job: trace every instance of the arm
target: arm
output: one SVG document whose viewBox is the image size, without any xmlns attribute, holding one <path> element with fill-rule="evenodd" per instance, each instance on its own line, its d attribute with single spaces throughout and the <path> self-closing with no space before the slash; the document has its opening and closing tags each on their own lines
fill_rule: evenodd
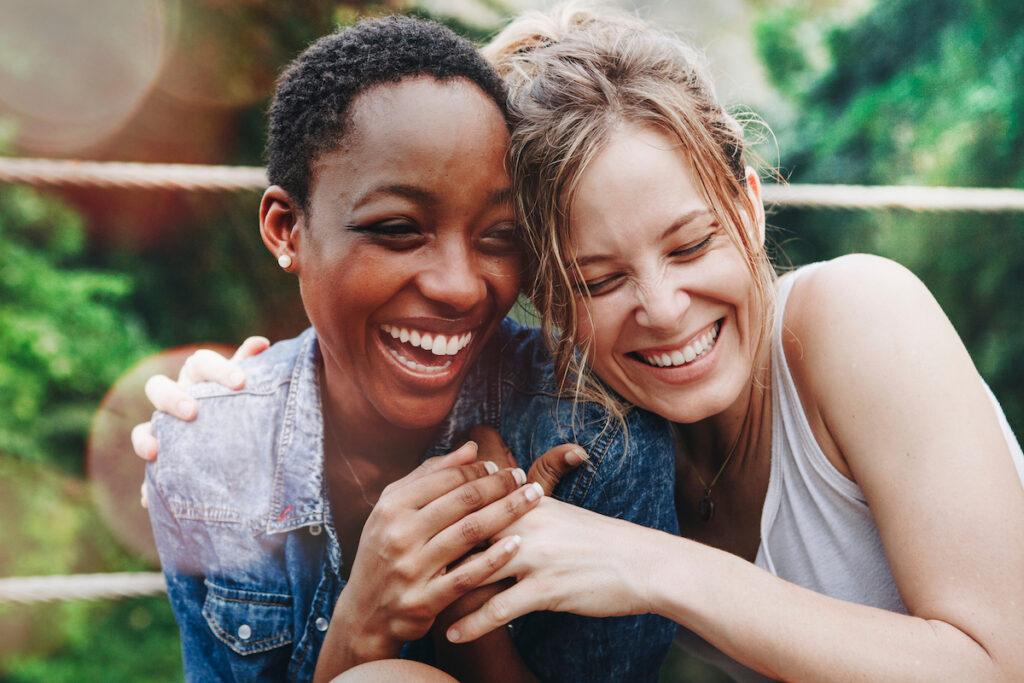
<svg viewBox="0 0 1024 683">
<path fill-rule="evenodd" d="M 881 259 L 858 257 L 841 260 L 821 269 L 794 291 L 786 321 L 804 351 L 801 357 L 789 357 L 809 418 L 819 412 L 828 435 L 817 434 L 827 455 L 838 455 L 866 496 L 875 517 L 896 583 L 910 614 L 904 615 L 834 599 L 784 581 L 736 557 L 687 540 L 605 523 L 604 548 L 613 549 L 627 542 L 632 558 L 609 550 L 601 573 L 596 550 L 583 541 L 574 562 L 589 561 L 582 575 L 588 588 L 610 573 L 618 576 L 605 583 L 622 586 L 631 610 L 653 610 L 689 627 L 730 656 L 769 676 L 790 680 L 1019 680 L 1024 674 L 1024 656 L 1018 638 L 1024 627 L 1024 494 L 981 380 L 947 319 L 924 287 L 906 271 Z M 557 608 L 612 613 L 598 591 L 569 590 L 550 569 L 533 581 L 532 594 L 551 588 Z M 467 636 L 524 609 L 528 577 L 475 615 L 455 628 Z M 524 537 L 523 551 L 505 570 L 535 572 L 541 566 L 532 559 L 533 530 L 524 529 L 529 514 L 515 531 Z"/>
</svg>

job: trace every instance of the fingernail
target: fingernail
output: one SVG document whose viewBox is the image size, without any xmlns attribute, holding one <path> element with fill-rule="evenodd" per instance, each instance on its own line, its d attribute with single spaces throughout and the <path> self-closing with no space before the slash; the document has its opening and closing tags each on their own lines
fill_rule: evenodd
<svg viewBox="0 0 1024 683">
<path fill-rule="evenodd" d="M 518 548 L 521 543 L 521 538 L 519 535 L 515 535 L 506 540 L 503 546 L 504 551 L 507 553 L 512 553 Z"/>
<path fill-rule="evenodd" d="M 520 468 L 516 468 L 511 472 L 518 486 L 521 486 L 526 483 L 526 475 L 524 471 Z"/>
<path fill-rule="evenodd" d="M 565 462 L 571 466 L 577 466 L 589 460 L 589 454 L 583 449 L 579 447 L 575 447 L 567 452 L 565 456 Z"/>
<path fill-rule="evenodd" d="M 491 461 L 485 461 L 484 464 L 485 468 L 489 474 L 493 474 L 499 470 L 498 465 Z"/>
<path fill-rule="evenodd" d="M 474 441 L 473 440 L 469 440 L 463 445 L 466 446 L 472 445 L 476 450 L 478 448 L 478 444 Z"/>
<path fill-rule="evenodd" d="M 524 494 L 527 500 L 531 502 L 538 500 L 543 494 L 543 489 L 539 483 L 534 482 L 526 487 Z"/>
<path fill-rule="evenodd" d="M 177 405 L 180 416 L 187 420 L 192 417 L 195 411 L 194 401 L 183 399 Z"/>
<path fill-rule="evenodd" d="M 239 387 L 243 384 L 244 380 L 244 373 L 239 370 L 234 370 L 229 375 L 229 381 L 234 387 Z"/>
<path fill-rule="evenodd" d="M 447 631 L 447 637 L 450 642 L 458 642 L 461 638 L 461 633 L 456 629 L 452 628 Z"/>
</svg>

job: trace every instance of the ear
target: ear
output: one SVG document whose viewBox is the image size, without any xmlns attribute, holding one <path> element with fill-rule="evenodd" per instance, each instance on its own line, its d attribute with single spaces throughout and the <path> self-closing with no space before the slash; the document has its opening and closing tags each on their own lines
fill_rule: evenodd
<svg viewBox="0 0 1024 683">
<path fill-rule="evenodd" d="M 759 243 L 763 246 L 765 242 L 766 220 L 764 206 L 761 194 L 761 190 L 759 178 L 757 173 L 753 168 L 748 166 L 745 170 L 745 175 L 748 197 L 755 212 L 754 218 L 757 226 Z"/>
<path fill-rule="evenodd" d="M 295 247 L 296 236 L 296 228 L 302 221 L 301 211 L 290 195 L 282 187 L 274 185 L 267 188 L 262 197 L 260 208 L 260 231 L 263 242 L 276 259 L 286 256 L 290 264 L 284 269 L 295 272 L 299 266 Z"/>
</svg>

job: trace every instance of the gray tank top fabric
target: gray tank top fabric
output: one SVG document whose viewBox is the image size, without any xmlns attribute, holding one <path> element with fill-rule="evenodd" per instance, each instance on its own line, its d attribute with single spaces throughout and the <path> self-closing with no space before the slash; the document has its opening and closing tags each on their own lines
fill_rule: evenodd
<svg viewBox="0 0 1024 683">
<path fill-rule="evenodd" d="M 755 561 L 756 565 L 786 580 L 836 598 L 902 613 L 907 611 L 897 589 L 873 517 L 859 486 L 835 469 L 819 447 L 804 412 L 782 346 L 782 322 L 787 299 L 797 278 L 820 264 L 812 264 L 790 274 L 779 285 L 776 323 L 772 337 L 772 446 L 769 484 L 761 518 L 761 541 Z M 690 631 L 680 627 L 675 644 L 721 668 L 739 682 L 770 680 L 733 660 Z M 986 385 L 1020 478 L 1024 484 L 1024 455 L 996 399 Z"/>
</svg>

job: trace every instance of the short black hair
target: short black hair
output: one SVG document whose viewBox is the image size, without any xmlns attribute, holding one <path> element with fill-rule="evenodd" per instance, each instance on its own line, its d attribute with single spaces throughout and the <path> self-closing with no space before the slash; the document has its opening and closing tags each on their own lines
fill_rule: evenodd
<svg viewBox="0 0 1024 683">
<path fill-rule="evenodd" d="M 390 16 L 385 18 L 367 19 L 318 39 L 288 66 L 279 78 L 275 95 L 269 111 L 269 129 L 266 151 L 268 180 L 288 192 L 303 211 L 307 211 L 313 162 L 321 155 L 337 149 L 345 136 L 351 105 L 358 95 L 370 88 L 383 83 L 396 83 L 408 77 L 431 76 L 441 81 L 463 77 L 478 86 L 507 115 L 505 86 L 501 79 L 470 42 L 445 27 L 430 21 L 402 16 Z"/>
</svg>

